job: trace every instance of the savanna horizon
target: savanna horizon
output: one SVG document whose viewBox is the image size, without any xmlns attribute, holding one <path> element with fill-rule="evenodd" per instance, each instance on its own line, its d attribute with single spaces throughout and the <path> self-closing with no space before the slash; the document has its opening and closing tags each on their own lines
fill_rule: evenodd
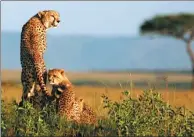
<svg viewBox="0 0 194 137">
<path fill-rule="evenodd" d="M 152 72 L 148 73 L 143 72 L 139 73 L 135 72 L 131 74 L 127 72 L 70 72 L 66 72 L 68 77 L 72 82 L 74 84 L 74 88 L 77 96 L 84 98 L 84 100 L 92 106 L 96 111 L 100 112 L 99 108 L 102 107 L 101 96 L 105 94 L 114 100 L 118 101 L 122 99 L 121 92 L 126 90 L 130 91 L 133 97 L 138 97 L 142 92 L 142 91 L 150 88 L 155 86 L 157 91 L 162 94 L 162 97 L 173 106 L 184 106 L 189 109 L 194 110 L 194 92 L 190 89 L 172 87 L 166 84 L 178 82 L 179 83 L 189 83 L 192 79 L 191 75 L 187 74 L 173 73 L 156 73 Z M 14 99 L 18 102 L 20 101 L 22 93 L 22 88 L 20 80 L 20 70 L 1 70 L 2 82 L 2 98 L 8 101 Z M 141 86 L 135 84 L 142 81 L 147 81 L 147 85 Z M 163 78 L 167 77 L 169 81 L 165 82 Z M 51 89 L 51 85 L 47 85 L 49 88 L 49 92 Z M 163 87 L 159 87 L 159 86 L 163 84 Z"/>
</svg>

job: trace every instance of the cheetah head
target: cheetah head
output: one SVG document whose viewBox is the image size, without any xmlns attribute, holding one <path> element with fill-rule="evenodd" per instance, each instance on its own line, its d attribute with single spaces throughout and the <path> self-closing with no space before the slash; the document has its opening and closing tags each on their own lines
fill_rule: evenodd
<svg viewBox="0 0 194 137">
<path fill-rule="evenodd" d="M 58 25 L 60 21 L 60 17 L 59 13 L 53 10 L 46 10 L 38 12 L 37 16 L 38 14 L 38 16 L 41 20 L 41 21 L 46 28 L 47 29 L 52 27 L 56 28 Z"/>
<path fill-rule="evenodd" d="M 76 102 L 77 100 L 80 107 L 80 111 L 82 112 L 84 108 L 84 104 L 85 102 L 83 98 L 76 98 Z"/>
<path fill-rule="evenodd" d="M 68 79 L 65 74 L 65 71 L 62 69 L 50 69 L 48 72 L 48 79 L 50 84 L 55 86 L 64 85 L 66 86 L 64 87 L 70 87 L 71 85 L 71 83 Z"/>
</svg>

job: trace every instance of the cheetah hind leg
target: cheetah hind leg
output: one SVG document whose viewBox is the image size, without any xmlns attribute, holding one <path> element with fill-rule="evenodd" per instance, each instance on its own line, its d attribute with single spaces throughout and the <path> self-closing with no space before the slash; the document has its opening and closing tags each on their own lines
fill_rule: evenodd
<svg viewBox="0 0 194 137">
<path fill-rule="evenodd" d="M 37 109 L 41 110 L 43 108 L 44 104 L 42 104 L 43 96 L 43 94 L 39 84 L 36 82 L 35 83 L 35 88 L 34 92 L 35 94 L 33 98 L 33 106 Z"/>
<path fill-rule="evenodd" d="M 35 84 L 35 82 L 33 82 L 32 86 L 29 91 L 31 92 L 28 92 L 27 97 L 29 98 L 33 96 L 34 96 Z"/>
<path fill-rule="evenodd" d="M 33 95 L 34 97 L 35 83 L 36 82 L 32 82 L 28 85 L 24 84 L 25 86 L 24 85 L 23 95 L 24 99 L 28 99 L 32 97 Z"/>
<path fill-rule="evenodd" d="M 26 100 L 31 101 L 31 97 L 34 96 L 35 82 L 30 82 L 30 84 L 28 85 L 25 83 L 23 83 L 23 93 L 21 103 L 20 101 L 19 106 L 23 106 L 24 101 L 28 101 Z"/>
</svg>

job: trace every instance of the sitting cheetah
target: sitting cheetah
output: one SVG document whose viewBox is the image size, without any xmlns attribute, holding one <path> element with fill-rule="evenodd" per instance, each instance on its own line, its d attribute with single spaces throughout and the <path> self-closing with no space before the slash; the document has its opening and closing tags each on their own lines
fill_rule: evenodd
<svg viewBox="0 0 194 137">
<path fill-rule="evenodd" d="M 85 104 L 83 99 L 79 99 L 75 97 L 75 94 L 73 90 L 72 89 L 72 85 L 71 83 L 66 76 L 64 70 L 62 69 L 53 69 L 48 71 L 48 76 L 49 82 L 52 86 L 53 87 L 52 91 L 52 95 L 56 94 L 57 93 L 59 94 L 59 98 L 57 98 L 57 107 L 59 114 L 63 116 L 65 114 L 68 120 L 73 120 L 77 122 L 77 123 L 94 124 L 95 124 L 96 120 L 96 118 L 95 114 L 91 108 L 87 105 Z"/>
<path fill-rule="evenodd" d="M 45 64 L 43 57 L 43 55 L 46 49 L 46 30 L 53 27 L 57 27 L 60 21 L 60 17 L 59 13 L 53 10 L 44 10 L 46 11 L 41 11 L 39 12 L 31 18 L 23 25 L 21 35 L 20 57 L 20 58 L 22 69 L 21 76 L 21 80 L 23 88 L 23 92 L 21 104 L 24 100 L 30 99 L 30 98 L 35 95 L 34 90 L 41 91 L 45 94 L 45 93 L 48 94 L 46 86 L 47 76 L 47 72 Z M 37 95 L 39 99 L 44 95 L 39 95 L 35 94 Z M 42 94 L 40 91 L 38 94 Z"/>
<path fill-rule="evenodd" d="M 80 122 L 80 123 L 89 124 L 95 124 L 96 125 L 97 124 L 96 115 L 94 111 L 93 111 L 91 107 L 86 104 L 83 99 L 79 99 L 81 100 L 79 103 L 81 107 Z"/>
</svg>

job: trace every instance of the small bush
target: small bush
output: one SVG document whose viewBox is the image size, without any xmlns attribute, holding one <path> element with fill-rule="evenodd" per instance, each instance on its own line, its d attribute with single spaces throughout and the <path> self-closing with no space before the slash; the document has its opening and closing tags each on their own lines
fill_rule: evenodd
<svg viewBox="0 0 194 137">
<path fill-rule="evenodd" d="M 122 93 L 125 97 L 120 103 L 110 101 L 107 96 L 103 96 L 104 100 L 105 108 L 108 108 L 109 112 L 108 111 L 109 119 L 113 120 L 117 127 L 118 135 L 123 136 L 148 136 L 152 135 L 157 136 L 190 136 L 194 135 L 194 113 L 185 109 L 184 107 L 174 108 L 169 105 L 163 101 L 160 94 L 151 90 L 142 92 L 144 93 L 136 99 L 131 98 L 130 93 L 126 91 Z"/>
</svg>

